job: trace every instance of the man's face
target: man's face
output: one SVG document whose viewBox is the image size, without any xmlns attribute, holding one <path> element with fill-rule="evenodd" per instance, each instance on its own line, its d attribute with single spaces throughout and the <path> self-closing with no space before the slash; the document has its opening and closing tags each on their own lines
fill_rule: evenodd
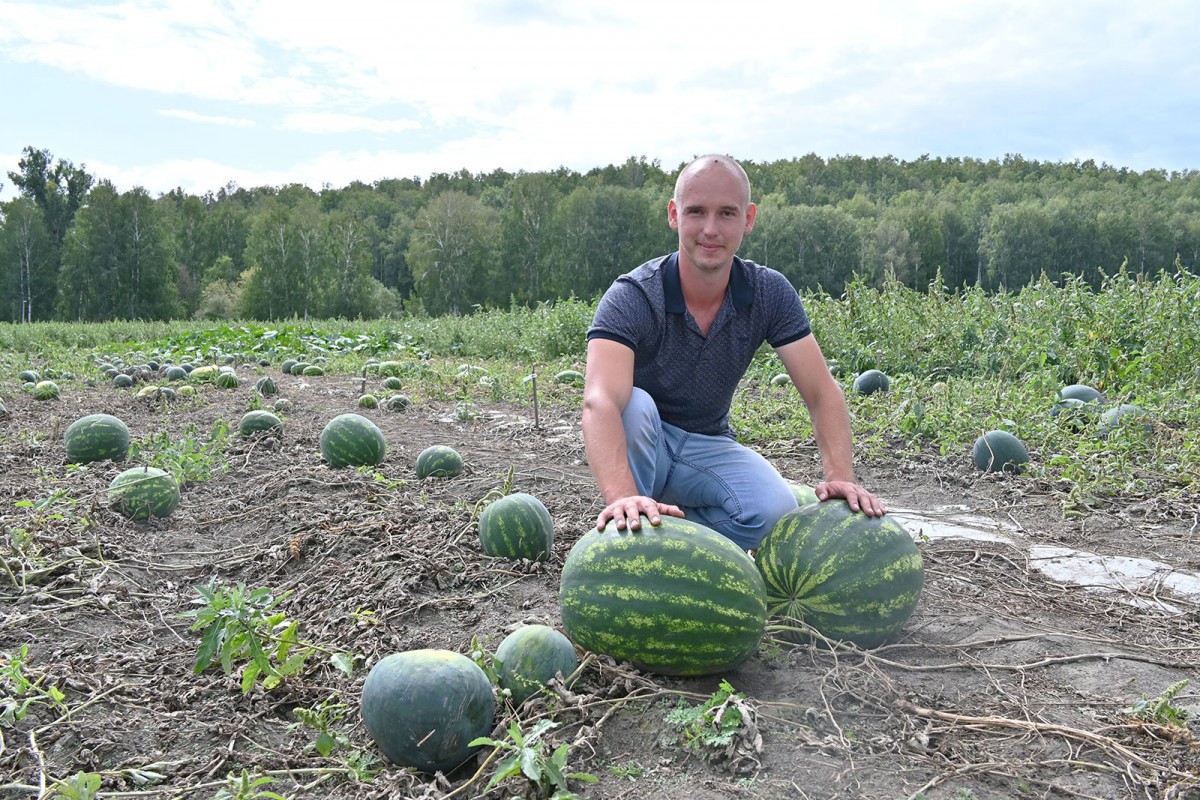
<svg viewBox="0 0 1200 800">
<path fill-rule="evenodd" d="M 716 272 L 728 268 L 739 247 L 744 235 L 752 230 L 756 209 L 747 199 L 745 186 L 737 175 L 727 166 L 718 162 L 706 164 L 685 176 L 675 197 L 668 204 L 668 220 L 670 227 L 678 232 L 681 261 L 704 272 Z"/>
</svg>

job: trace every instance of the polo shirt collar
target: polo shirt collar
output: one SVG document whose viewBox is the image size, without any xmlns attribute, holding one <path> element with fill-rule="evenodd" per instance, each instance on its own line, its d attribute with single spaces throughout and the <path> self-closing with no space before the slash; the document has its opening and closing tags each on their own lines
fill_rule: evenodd
<svg viewBox="0 0 1200 800">
<path fill-rule="evenodd" d="M 667 257 L 662 265 L 665 308 L 668 313 L 685 313 L 686 309 L 679 276 L 678 250 Z M 730 291 L 735 308 L 745 308 L 753 305 L 754 291 L 747 278 L 745 265 L 740 258 L 734 257 L 731 270 Z"/>
</svg>

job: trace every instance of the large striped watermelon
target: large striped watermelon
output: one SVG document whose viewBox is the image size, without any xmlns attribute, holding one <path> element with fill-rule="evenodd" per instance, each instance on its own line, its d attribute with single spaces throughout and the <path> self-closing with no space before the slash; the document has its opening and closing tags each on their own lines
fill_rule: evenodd
<svg viewBox="0 0 1200 800">
<path fill-rule="evenodd" d="M 122 514 L 134 520 L 144 520 L 151 516 L 166 517 L 174 511 L 180 500 L 180 492 L 177 482 L 169 472 L 153 467 L 135 467 L 122 472 L 113 479 L 108 490 L 109 504 Z"/>
<path fill-rule="evenodd" d="M 395 764 L 428 773 L 448 772 L 465 762 L 479 748 L 469 746 L 473 740 L 491 733 L 495 707 L 491 684 L 483 670 L 471 659 L 450 650 L 421 649 L 387 655 L 373 666 L 364 683 L 361 698 L 362 718 L 372 738 L 386 757 Z"/>
<path fill-rule="evenodd" d="M 584 649 L 632 662 L 637 667 L 662 674 L 688 676 L 723 672 L 735 668 L 755 652 L 763 633 L 767 616 L 765 588 L 760 574 L 746 552 L 718 532 L 682 518 L 663 517 L 661 525 L 652 528 L 646 520 L 638 531 L 619 531 L 611 521 L 604 531 L 590 530 L 575 543 L 562 568 L 560 594 L 563 627 L 569 637 Z"/>
<path fill-rule="evenodd" d="M 386 454 L 386 439 L 378 427 L 371 421 L 361 415 L 353 413 L 345 413 L 335 417 L 327 423 L 320 436 L 320 448 L 323 457 L 331 467 L 360 466 L 371 466 L 379 464 Z"/>
<path fill-rule="evenodd" d="M 916 607 L 923 585 L 923 560 L 909 532 L 889 517 L 871 517 L 851 510 L 844 500 L 831 500 L 801 507 L 785 514 L 763 541 L 756 554 L 756 563 L 765 581 L 771 616 L 801 620 L 829 639 L 850 641 L 864 648 L 876 647 L 896 635 Z M 801 632 L 783 631 L 781 637 L 791 641 L 805 641 L 807 637 Z"/>
<path fill-rule="evenodd" d="M 65 452 L 68 462 L 81 464 L 107 460 L 122 461 L 127 457 L 130 445 L 130 433 L 124 422 L 115 416 L 103 413 L 97 413 L 80 418 L 69 426 L 64 435 Z"/>
<path fill-rule="evenodd" d="M 498 499 L 489 504 L 479 516 L 478 529 L 483 551 L 488 555 L 517 560 L 524 559 L 542 561 L 548 560 L 553 545 L 553 521 L 547 509 L 539 499 L 527 493 L 514 493 Z"/>
</svg>

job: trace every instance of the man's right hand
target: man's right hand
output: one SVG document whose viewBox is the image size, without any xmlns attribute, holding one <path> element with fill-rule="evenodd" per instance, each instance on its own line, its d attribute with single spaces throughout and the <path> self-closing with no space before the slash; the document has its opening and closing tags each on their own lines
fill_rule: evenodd
<svg viewBox="0 0 1200 800">
<path fill-rule="evenodd" d="M 648 496 L 631 496 L 612 502 L 599 513 L 596 522 L 596 530 L 604 530 L 610 520 L 614 521 L 618 530 L 639 530 L 641 526 L 641 516 L 646 516 L 653 527 L 661 524 L 661 516 L 665 515 L 683 518 L 685 513 L 677 506 L 661 503 Z"/>
</svg>

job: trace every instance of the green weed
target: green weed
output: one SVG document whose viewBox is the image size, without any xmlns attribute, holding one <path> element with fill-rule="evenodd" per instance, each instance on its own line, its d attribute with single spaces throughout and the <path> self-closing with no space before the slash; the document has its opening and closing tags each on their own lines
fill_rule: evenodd
<svg viewBox="0 0 1200 800">
<path fill-rule="evenodd" d="M 544 735 L 559 724 L 551 720 L 543 719 L 536 723 L 528 734 L 523 733 L 517 720 L 510 722 L 508 739 L 500 741 L 485 737 L 480 737 L 472 741 L 469 745 L 494 747 L 507 754 L 498 764 L 495 772 L 486 787 L 486 791 L 511 778 L 524 777 L 533 797 L 554 800 L 573 800 L 578 796 L 568 788 L 570 779 L 596 783 L 596 777 L 588 773 L 566 772 L 569 752 L 569 743 L 563 743 L 547 756 Z"/>
</svg>

